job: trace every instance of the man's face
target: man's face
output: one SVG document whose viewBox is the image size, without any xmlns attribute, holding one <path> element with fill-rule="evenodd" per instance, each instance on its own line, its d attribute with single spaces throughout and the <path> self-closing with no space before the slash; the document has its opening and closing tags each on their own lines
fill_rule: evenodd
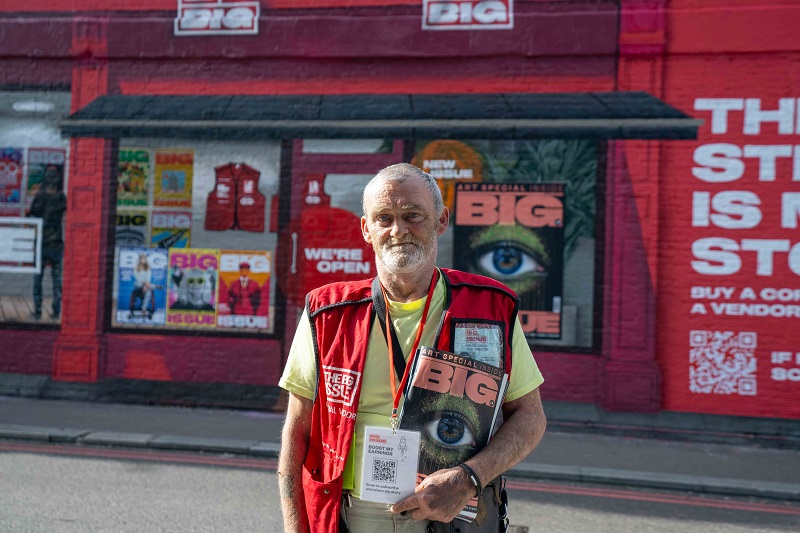
<svg viewBox="0 0 800 533">
<path fill-rule="evenodd" d="M 400 273 L 412 271 L 427 263 L 435 264 L 437 248 L 437 238 L 446 230 L 450 214 L 445 207 L 441 215 L 437 217 L 430 192 L 424 182 L 418 176 L 411 176 L 402 182 L 382 181 L 373 182 L 367 191 L 364 204 L 365 214 L 361 221 L 362 231 L 365 241 L 372 245 L 376 255 L 376 261 L 383 265 L 389 272 Z"/>
</svg>

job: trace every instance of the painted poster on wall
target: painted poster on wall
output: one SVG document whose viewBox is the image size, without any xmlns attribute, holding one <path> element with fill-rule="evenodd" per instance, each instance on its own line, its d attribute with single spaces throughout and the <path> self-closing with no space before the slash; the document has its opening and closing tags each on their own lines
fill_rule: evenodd
<svg viewBox="0 0 800 533">
<path fill-rule="evenodd" d="M 192 192 L 194 151 L 190 149 L 163 149 L 155 151 L 154 205 L 158 207 L 192 207 Z"/>
<path fill-rule="evenodd" d="M 9 214 L 20 215 L 19 209 L 21 206 L 21 191 L 23 172 L 23 149 L 19 148 L 0 148 L 0 209 Z M 15 211 L 8 211 L 9 207 L 17 210 Z"/>
<path fill-rule="evenodd" d="M 140 247 L 119 247 L 118 252 L 118 279 L 115 317 L 117 323 L 130 324 L 166 324 L 166 300 L 168 265 L 168 251 L 163 249 L 151 249 Z"/>
<path fill-rule="evenodd" d="M 454 268 L 491 277 L 509 286 L 520 298 L 519 317 L 527 338 L 561 339 L 561 307 L 563 292 L 564 218 L 564 183 L 457 183 L 455 193 Z"/>
<path fill-rule="evenodd" d="M 192 218 L 192 213 L 189 211 L 176 211 L 154 210 L 151 217 L 151 244 L 153 247 L 166 249 L 171 248 L 188 248 L 190 245 L 190 238 Z"/>
<path fill-rule="evenodd" d="M 25 189 L 26 205 L 29 209 L 32 204 L 34 197 L 43 185 L 45 179 L 57 181 L 59 190 L 63 190 L 64 186 L 64 182 L 66 158 L 66 150 L 61 148 L 29 148 L 27 151 L 27 181 Z"/>
<path fill-rule="evenodd" d="M 679 94 L 693 96 L 669 103 L 691 111 L 695 117 L 704 121 L 696 141 L 668 147 L 669 161 L 662 194 L 672 202 L 663 212 L 660 256 L 669 258 L 669 265 L 660 269 L 659 316 L 660 329 L 659 360 L 664 379 L 664 409 L 743 416 L 800 419 L 800 281 L 800 166 L 798 114 L 795 92 L 780 89 L 800 85 L 800 73 L 788 63 L 744 60 L 734 71 L 730 65 L 709 66 L 700 81 L 696 71 L 676 65 L 677 75 L 686 81 Z M 692 91 L 690 79 L 699 81 Z M 749 76 L 735 74 L 744 70 Z"/>
<path fill-rule="evenodd" d="M 0 272 L 28 273 L 37 274 L 41 272 L 42 266 L 41 236 L 42 232 L 42 219 L 27 217 L 0 217 Z"/>
<path fill-rule="evenodd" d="M 355 281 L 373 277 L 376 271 L 374 251 L 371 244 L 364 241 L 359 222 L 359 216 L 350 210 L 331 206 L 331 198 L 325 191 L 325 181 L 328 176 L 320 174 L 306 174 L 301 195 L 304 204 L 300 214 L 281 230 L 276 271 L 288 273 L 275 279 L 284 293 L 296 305 L 303 305 L 307 292 L 322 285 L 338 281 Z"/>
<path fill-rule="evenodd" d="M 205 249 L 185 249 L 169 248 L 168 306 L 167 323 L 174 326 L 212 328 L 216 327 L 216 318 L 219 258 L 219 250 Z"/>
<path fill-rule="evenodd" d="M 147 211 L 143 210 L 123 210 L 121 209 L 117 211 L 115 218 L 115 242 L 117 246 L 130 247 L 147 247 L 149 242 L 148 233 L 148 223 L 149 215 Z"/>
<path fill-rule="evenodd" d="M 454 208 L 455 188 L 457 183 L 472 182 L 483 182 L 483 163 L 481 157 L 473 147 L 463 142 L 454 140 L 433 140 L 418 148 L 413 160 L 412 164 L 422 169 L 436 179 L 442 193 L 444 205 L 452 212 Z"/>
<path fill-rule="evenodd" d="M 241 251 L 221 250 L 219 274 L 220 279 L 217 324 L 220 328 L 263 329 L 268 328 L 270 279 L 272 267 L 271 252 Z"/>
<path fill-rule="evenodd" d="M 120 148 L 118 156 L 117 177 L 117 206 L 147 206 L 151 171 L 150 153 L 147 149 L 135 148 Z"/>
</svg>

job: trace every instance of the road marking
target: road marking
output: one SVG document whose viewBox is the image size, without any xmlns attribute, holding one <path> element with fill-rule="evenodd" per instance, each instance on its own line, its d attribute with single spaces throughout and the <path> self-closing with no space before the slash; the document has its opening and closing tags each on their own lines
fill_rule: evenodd
<svg viewBox="0 0 800 533">
<path fill-rule="evenodd" d="M 277 470 L 277 461 L 272 460 L 243 457 L 208 455 L 191 452 L 151 450 L 130 450 L 114 448 L 85 447 L 66 444 L 48 444 L 9 442 L 0 442 L 0 452 L 21 453 L 33 453 L 72 456 L 102 459 L 135 460 L 209 466 L 271 470 Z M 675 495 L 567 485 L 551 483 L 538 483 L 509 480 L 505 487 L 515 490 L 640 501 L 658 503 L 704 507 L 800 516 L 800 508 L 774 504 L 732 501 L 700 496 Z"/>
</svg>

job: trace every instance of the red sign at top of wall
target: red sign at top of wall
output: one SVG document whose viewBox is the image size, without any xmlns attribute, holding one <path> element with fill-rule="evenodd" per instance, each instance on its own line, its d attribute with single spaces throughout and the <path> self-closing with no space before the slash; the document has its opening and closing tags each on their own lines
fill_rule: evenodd
<svg viewBox="0 0 800 533">
<path fill-rule="evenodd" d="M 258 1 L 193 0 L 178 0 L 178 11 L 174 23 L 174 32 L 175 36 L 196 35 L 216 35 L 243 34 L 254 35 L 258 33 L 258 25 L 260 13 L 260 5 Z"/>
<path fill-rule="evenodd" d="M 461 30 L 484 29 L 513 29 L 513 0 L 472 0 L 468 1 L 458 0 L 424 0 L 422 28 L 426 30 Z"/>
</svg>

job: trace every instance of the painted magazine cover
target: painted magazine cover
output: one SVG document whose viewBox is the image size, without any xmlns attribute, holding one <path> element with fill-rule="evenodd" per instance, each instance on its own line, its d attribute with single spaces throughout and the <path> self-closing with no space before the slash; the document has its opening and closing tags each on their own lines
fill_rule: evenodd
<svg viewBox="0 0 800 533">
<path fill-rule="evenodd" d="M 192 192 L 194 151 L 190 149 L 179 150 L 175 149 L 163 149 L 155 151 L 154 200 L 154 205 L 160 207 L 192 207 Z"/>
<path fill-rule="evenodd" d="M 143 210 L 125 210 L 119 209 L 116 214 L 115 219 L 115 241 L 117 246 L 128 247 L 147 247 L 149 241 L 148 232 L 148 224 L 149 214 Z"/>
<path fill-rule="evenodd" d="M 130 324 L 166 324 L 166 299 L 168 264 L 168 251 L 138 247 L 119 247 L 118 252 L 118 268 L 115 317 L 117 323 Z"/>
<path fill-rule="evenodd" d="M 508 376 L 502 368 L 484 363 L 463 355 L 423 346 L 418 349 L 410 375 L 404 402 L 400 416 L 400 428 L 421 432 L 418 474 L 418 484 L 427 475 L 444 468 L 450 468 L 471 458 L 486 446 L 492 436 L 498 413 L 503 402 L 508 383 Z M 471 520 L 477 515 L 477 498 L 473 498 L 458 516 Z"/>
<path fill-rule="evenodd" d="M 58 188 L 62 190 L 64 185 L 64 181 L 66 157 L 66 150 L 62 148 L 29 148 L 27 152 L 27 172 L 26 195 L 26 205 L 29 209 L 36 194 L 43 185 L 45 178 L 50 178 L 57 179 L 60 184 Z"/>
<path fill-rule="evenodd" d="M 563 292 L 564 232 L 565 226 L 564 207 L 565 185 L 561 183 L 457 183 L 456 188 L 456 200 L 454 238 L 454 268 L 491 277 L 509 286 L 520 297 L 519 317 L 526 335 L 531 338 L 561 339 L 561 307 Z"/>
<path fill-rule="evenodd" d="M 241 251 L 221 250 L 220 255 L 220 264 L 219 273 L 220 281 L 217 326 L 222 328 L 265 329 L 269 327 L 269 312 L 270 280 L 272 263 L 271 252 Z"/>
<path fill-rule="evenodd" d="M 156 211 L 152 212 L 151 221 L 151 235 L 150 242 L 153 247 L 166 249 L 171 248 L 186 248 L 190 247 L 190 238 L 192 219 L 192 213 L 189 211 Z"/>
<path fill-rule="evenodd" d="M 21 190 L 23 171 L 23 150 L 15 148 L 0 148 L 0 207 L 20 207 L 21 203 Z"/>
<path fill-rule="evenodd" d="M 169 248 L 168 303 L 168 324 L 176 326 L 212 328 L 216 327 L 216 318 L 219 254 L 219 250 L 203 249 L 185 249 Z"/>
<path fill-rule="evenodd" d="M 118 156 L 117 175 L 117 206 L 147 206 L 151 171 L 151 164 L 150 153 L 147 149 L 135 148 L 120 148 Z"/>
</svg>

